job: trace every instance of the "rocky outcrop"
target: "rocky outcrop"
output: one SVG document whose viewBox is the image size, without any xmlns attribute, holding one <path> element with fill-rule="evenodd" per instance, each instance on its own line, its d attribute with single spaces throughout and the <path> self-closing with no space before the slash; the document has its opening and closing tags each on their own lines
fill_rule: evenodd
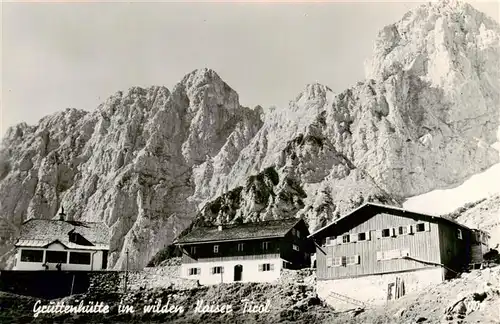
<svg viewBox="0 0 500 324">
<path fill-rule="evenodd" d="M 306 217 L 312 230 L 368 200 L 398 205 L 404 198 L 456 184 L 499 161 L 499 154 L 490 146 L 495 142 L 500 118 L 500 70 L 499 25 L 467 4 L 444 2 L 423 5 L 405 15 L 402 20 L 383 29 L 376 40 L 373 57 L 367 65 L 367 79 L 338 94 L 319 84 L 310 84 L 287 106 L 264 113 L 262 106 L 251 109 L 240 106 L 237 94 L 213 70 L 201 69 L 188 74 L 170 91 L 164 87 L 136 88 L 114 94 L 92 113 L 69 109 L 43 119 L 35 126 L 20 124 L 7 131 L 0 150 L 0 216 L 12 228 L 18 228 L 22 221 L 34 217 L 52 217 L 61 205 L 75 219 L 105 221 L 112 231 L 110 262 L 117 268 L 123 267 L 127 249 L 131 268 L 140 268 L 196 218 L 196 222 L 241 222 L 284 217 Z"/>
</svg>

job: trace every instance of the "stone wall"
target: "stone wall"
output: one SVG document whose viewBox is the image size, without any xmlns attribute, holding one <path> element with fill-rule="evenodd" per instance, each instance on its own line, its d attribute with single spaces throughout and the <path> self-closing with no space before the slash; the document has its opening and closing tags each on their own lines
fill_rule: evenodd
<svg viewBox="0 0 500 324">
<path fill-rule="evenodd" d="M 443 270 L 440 268 L 429 268 L 423 270 L 407 272 L 376 275 L 334 280 L 325 280 L 317 281 L 317 292 L 319 297 L 326 301 L 326 303 L 338 310 L 344 310 L 360 307 L 354 301 L 360 301 L 364 303 L 368 306 L 382 305 L 387 302 L 388 288 L 389 283 L 395 283 L 397 277 L 401 278 L 404 282 L 405 292 L 406 294 L 423 290 L 429 286 L 438 284 L 443 281 Z M 333 295 L 332 292 L 344 296 L 348 298 Z M 347 298 L 354 299 L 353 301 Z"/>
<path fill-rule="evenodd" d="M 140 271 L 130 271 L 128 274 L 128 289 L 133 290 L 156 288 L 170 288 L 182 290 L 183 289 L 189 289 L 197 286 L 197 281 L 181 278 L 180 275 L 178 266 L 165 266 L 163 267 L 147 267 Z"/>
<path fill-rule="evenodd" d="M 117 271 L 103 271 L 101 272 L 93 272 L 89 273 L 89 286 L 86 295 L 98 299 L 107 298 L 111 296 L 118 295 L 124 291 L 124 286 L 123 281 L 125 277 L 125 272 Z"/>
<path fill-rule="evenodd" d="M 316 288 L 316 273 L 315 269 L 306 268 L 306 269 L 297 270 L 283 269 L 281 270 L 281 274 L 278 282 L 282 285 L 302 284 Z"/>
</svg>

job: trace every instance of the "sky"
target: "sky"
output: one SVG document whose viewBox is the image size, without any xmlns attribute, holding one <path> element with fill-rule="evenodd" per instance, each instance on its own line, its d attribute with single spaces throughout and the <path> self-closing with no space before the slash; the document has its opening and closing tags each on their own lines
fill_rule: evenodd
<svg viewBox="0 0 500 324">
<path fill-rule="evenodd" d="M 240 96 L 240 103 L 245 106 L 285 106 L 309 83 L 317 82 L 327 85 L 335 92 L 340 92 L 364 78 L 364 61 L 371 56 L 374 41 L 378 31 L 384 26 L 397 21 L 409 10 L 419 5 L 419 2 L 353 2 L 265 3 L 192 2 L 176 3 L 154 2 L 141 3 L 123 2 L 60 3 L 3 2 L 1 6 L 1 84 L 0 137 L 8 127 L 24 121 L 32 125 L 46 115 L 71 107 L 91 111 L 112 94 L 136 86 L 164 85 L 170 89 L 186 74 L 198 68 L 208 67 L 215 70 Z M 495 1 L 467 1 L 499 22 L 499 3 Z"/>
</svg>

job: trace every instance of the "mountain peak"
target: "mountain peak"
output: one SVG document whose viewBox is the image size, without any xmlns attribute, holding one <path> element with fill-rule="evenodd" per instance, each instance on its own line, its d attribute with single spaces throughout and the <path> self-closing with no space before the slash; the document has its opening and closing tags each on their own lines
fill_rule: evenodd
<svg viewBox="0 0 500 324">
<path fill-rule="evenodd" d="M 422 5 L 410 10 L 397 22 L 386 26 L 379 32 L 374 45 L 374 56 L 365 63 L 366 79 L 385 80 L 403 69 L 430 81 L 437 86 L 444 86 L 457 70 L 463 75 L 463 69 L 470 69 L 470 65 L 463 62 L 468 61 L 477 65 L 498 58 L 500 27 L 498 23 L 469 4 L 458 0 L 447 0 Z"/>
<path fill-rule="evenodd" d="M 208 83 L 225 83 L 220 77 L 214 70 L 207 68 L 200 68 L 202 69 L 197 69 L 185 75 L 181 81 L 181 83 L 186 85 L 187 87 L 196 86 L 201 86 Z"/>
<path fill-rule="evenodd" d="M 311 83 L 306 85 L 304 89 L 298 94 L 295 100 L 297 102 L 305 100 L 310 100 L 316 98 L 324 98 L 328 96 L 328 94 L 332 94 L 333 92 L 328 86 L 315 82 L 316 83 Z"/>
</svg>

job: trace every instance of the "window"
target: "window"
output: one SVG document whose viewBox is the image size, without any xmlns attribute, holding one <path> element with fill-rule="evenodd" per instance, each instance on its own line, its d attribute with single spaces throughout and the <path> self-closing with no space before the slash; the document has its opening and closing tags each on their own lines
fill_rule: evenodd
<svg viewBox="0 0 500 324">
<path fill-rule="evenodd" d="M 46 252 L 46 262 L 49 263 L 66 263 L 67 261 L 67 252 L 65 251 L 53 251 L 49 250 L 47 251 Z"/>
<path fill-rule="evenodd" d="M 346 258 L 346 264 L 348 265 L 352 265 L 359 264 L 359 259 L 360 259 L 359 255 L 352 255 L 354 256 L 350 256 Z"/>
<path fill-rule="evenodd" d="M 366 233 L 364 232 L 362 233 L 358 233 L 358 241 L 365 241 L 366 239 Z"/>
<path fill-rule="evenodd" d="M 346 266 L 347 264 L 347 258 L 346 256 L 342 256 L 341 258 L 341 262 L 342 266 Z"/>
<path fill-rule="evenodd" d="M 294 228 L 292 228 L 291 232 L 293 236 L 296 236 L 297 234 L 297 230 Z"/>
<path fill-rule="evenodd" d="M 462 234 L 462 233 L 461 229 L 457 229 L 457 238 L 461 240 L 463 239 Z"/>
<path fill-rule="evenodd" d="M 301 237 L 300 233 L 301 232 L 297 230 L 296 233 L 296 235 L 299 239 Z"/>
<path fill-rule="evenodd" d="M 390 231 L 391 233 L 390 229 L 383 229 L 382 232 L 382 237 L 390 237 Z"/>
<path fill-rule="evenodd" d="M 342 238 L 343 241 L 341 242 L 345 243 L 349 243 L 350 241 L 350 235 L 344 235 Z"/>
<path fill-rule="evenodd" d="M 219 274 L 223 273 L 223 267 L 221 266 L 216 266 L 218 267 L 213 267 L 212 270 L 212 274 Z"/>
<path fill-rule="evenodd" d="M 69 241 L 73 243 L 76 243 L 77 239 L 77 233 L 73 232 L 71 233 L 69 233 Z"/>
<path fill-rule="evenodd" d="M 334 264 L 334 258 L 332 257 L 327 257 L 326 260 L 326 266 L 328 267 L 332 267 Z"/>
<path fill-rule="evenodd" d="M 218 253 L 219 251 L 219 245 L 214 245 L 213 247 L 213 251 L 214 253 Z"/>
<path fill-rule="evenodd" d="M 189 269 L 189 274 L 190 276 L 195 275 L 200 275 L 201 273 L 201 269 L 199 268 L 189 268 L 188 271 Z"/>
<path fill-rule="evenodd" d="M 409 251 L 410 250 L 406 249 L 401 250 L 397 249 L 398 250 L 378 251 L 377 254 L 377 259 L 378 261 L 383 260 L 388 260 L 401 258 L 405 256 L 409 256 Z"/>
<path fill-rule="evenodd" d="M 238 252 L 242 252 L 244 249 L 244 243 L 238 243 L 237 248 Z"/>
<path fill-rule="evenodd" d="M 273 271 L 274 269 L 274 264 L 270 264 L 269 263 L 265 264 L 260 264 L 259 267 L 259 271 Z"/>
<path fill-rule="evenodd" d="M 299 251 L 299 247 L 297 245 L 293 244 L 292 245 L 293 250 L 298 251 Z"/>
<path fill-rule="evenodd" d="M 264 250 L 268 250 L 269 248 L 269 242 L 262 242 L 262 249 Z"/>
<path fill-rule="evenodd" d="M 404 226 L 400 226 L 398 230 L 398 234 L 400 235 L 404 235 L 408 234 L 408 227 Z"/>
<path fill-rule="evenodd" d="M 24 262 L 43 262 L 43 250 L 27 250 L 23 249 L 22 251 L 21 249 L 21 261 Z"/>
<path fill-rule="evenodd" d="M 342 257 L 335 257 L 333 260 L 333 266 L 335 267 L 342 266 Z"/>
<path fill-rule="evenodd" d="M 421 232 L 425 231 L 425 224 L 423 223 L 418 223 L 416 226 L 416 232 Z"/>
<path fill-rule="evenodd" d="M 196 246 L 192 246 L 190 249 L 192 255 L 193 253 L 193 255 L 196 254 Z"/>
<path fill-rule="evenodd" d="M 70 258 L 69 263 L 73 264 L 77 264 L 90 265 L 91 263 L 91 257 L 90 253 L 86 252 L 70 252 Z"/>
</svg>

